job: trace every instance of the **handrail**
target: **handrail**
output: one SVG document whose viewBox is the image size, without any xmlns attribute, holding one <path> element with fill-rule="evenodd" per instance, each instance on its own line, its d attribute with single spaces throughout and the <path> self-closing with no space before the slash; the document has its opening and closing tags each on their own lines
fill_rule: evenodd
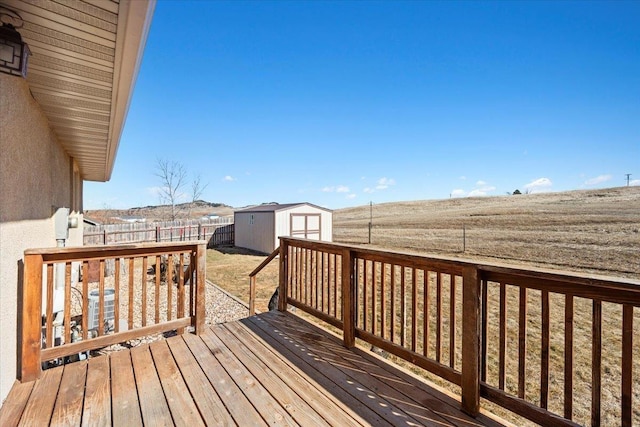
<svg viewBox="0 0 640 427">
<path fill-rule="evenodd" d="M 254 315 L 255 313 L 256 283 L 256 275 L 264 268 L 274 259 L 278 256 L 280 251 L 280 247 L 277 247 L 266 259 L 262 261 L 260 265 L 253 270 L 249 275 L 250 281 L 249 309 L 249 315 Z"/>
<path fill-rule="evenodd" d="M 638 343 L 634 342 L 640 318 L 640 281 L 585 274 L 554 271 L 450 258 L 388 252 L 381 250 L 286 237 L 280 237 L 280 311 L 290 304 L 342 330 L 344 345 L 350 347 L 359 339 L 431 372 L 461 387 L 463 409 L 474 416 L 479 413 L 481 396 L 523 417 L 543 425 L 608 424 L 606 416 L 619 417 L 626 426 L 640 415 L 633 388 L 638 362 Z M 588 378 L 591 374 L 590 396 L 573 390 L 573 377 Z M 620 411 L 609 416 L 605 411 L 615 403 L 603 401 L 616 396 Z M 557 366 L 559 360 L 564 362 L 564 378 L 558 381 Z M 579 418 L 577 406 L 582 407 L 580 414 L 591 409 L 591 420 Z M 550 404 L 549 399 L 553 394 L 562 396 L 563 401 Z M 587 360 L 576 356 L 590 348 Z M 559 414 L 548 408 L 562 408 Z M 622 335 L 622 349 L 617 343 Z"/>
<path fill-rule="evenodd" d="M 192 326 L 196 334 L 203 332 L 205 319 L 205 297 L 206 241 L 192 241 L 183 243 L 159 243 L 130 245 L 31 249 L 25 251 L 21 314 L 18 321 L 21 331 L 20 380 L 29 381 L 40 377 L 42 363 L 148 335 L 177 330 L 181 334 L 186 326 Z"/>
</svg>

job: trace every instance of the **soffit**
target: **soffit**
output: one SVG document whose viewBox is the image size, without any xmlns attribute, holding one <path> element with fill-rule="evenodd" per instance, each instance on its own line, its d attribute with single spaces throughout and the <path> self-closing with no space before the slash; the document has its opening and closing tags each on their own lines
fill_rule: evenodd
<svg viewBox="0 0 640 427">
<path fill-rule="evenodd" d="M 51 127 L 68 154 L 76 160 L 84 180 L 105 181 L 110 178 L 122 130 L 156 0 L 0 0 L 1 4 L 19 13 L 24 21 L 23 27 L 18 30 L 32 52 L 29 62 L 27 78 L 32 94 L 47 116 Z"/>
</svg>

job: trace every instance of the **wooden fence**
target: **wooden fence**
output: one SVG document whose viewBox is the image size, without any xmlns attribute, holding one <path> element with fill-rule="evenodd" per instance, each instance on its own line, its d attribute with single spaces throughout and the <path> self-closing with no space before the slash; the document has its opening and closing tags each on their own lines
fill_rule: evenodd
<svg viewBox="0 0 640 427">
<path fill-rule="evenodd" d="M 233 218 L 219 218 L 214 220 L 204 221 L 183 221 L 156 223 L 130 223 L 89 226 L 84 226 L 84 245 L 106 245 L 132 243 L 185 241 L 198 240 L 204 240 L 208 241 L 208 248 L 221 245 L 234 244 L 234 229 Z"/>
<path fill-rule="evenodd" d="M 345 345 L 351 347 L 360 339 L 426 370 L 461 388 L 463 409 L 470 414 L 478 414 L 481 397 L 534 422 L 544 425 L 638 425 L 640 418 L 640 282 L 470 262 L 452 259 L 408 255 L 292 238 L 281 238 L 279 309 L 284 310 L 290 304 L 342 330 Z"/>
</svg>

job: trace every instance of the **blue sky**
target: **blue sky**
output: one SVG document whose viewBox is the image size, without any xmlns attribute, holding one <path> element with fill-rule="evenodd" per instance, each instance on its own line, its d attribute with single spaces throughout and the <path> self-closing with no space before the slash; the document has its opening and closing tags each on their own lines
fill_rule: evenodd
<svg viewBox="0 0 640 427">
<path fill-rule="evenodd" d="M 506 2 L 366 2 L 278 1 L 274 2 L 158 1 L 110 183 L 85 183 L 85 209 L 120 208 L 158 204 L 159 179 L 154 175 L 157 158 L 180 162 L 189 168 L 189 180 L 198 173 L 208 185 L 201 198 L 238 207 L 272 201 L 284 203 L 306 201 L 334 209 L 381 202 L 506 194 L 515 190 L 535 192 L 623 186 L 628 172 L 635 186 L 640 182 L 640 2 Z"/>
</svg>

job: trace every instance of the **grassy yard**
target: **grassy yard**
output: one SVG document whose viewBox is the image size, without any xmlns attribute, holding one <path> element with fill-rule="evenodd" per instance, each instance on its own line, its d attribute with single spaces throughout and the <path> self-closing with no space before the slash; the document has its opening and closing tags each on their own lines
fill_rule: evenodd
<svg viewBox="0 0 640 427">
<path fill-rule="evenodd" d="M 207 250 L 207 279 L 247 303 L 249 302 L 249 275 L 267 256 L 239 248 L 232 247 Z M 262 270 L 257 276 L 256 297 L 256 311 L 267 311 L 268 302 L 278 285 L 278 260 L 274 259 L 271 263 Z"/>
</svg>

